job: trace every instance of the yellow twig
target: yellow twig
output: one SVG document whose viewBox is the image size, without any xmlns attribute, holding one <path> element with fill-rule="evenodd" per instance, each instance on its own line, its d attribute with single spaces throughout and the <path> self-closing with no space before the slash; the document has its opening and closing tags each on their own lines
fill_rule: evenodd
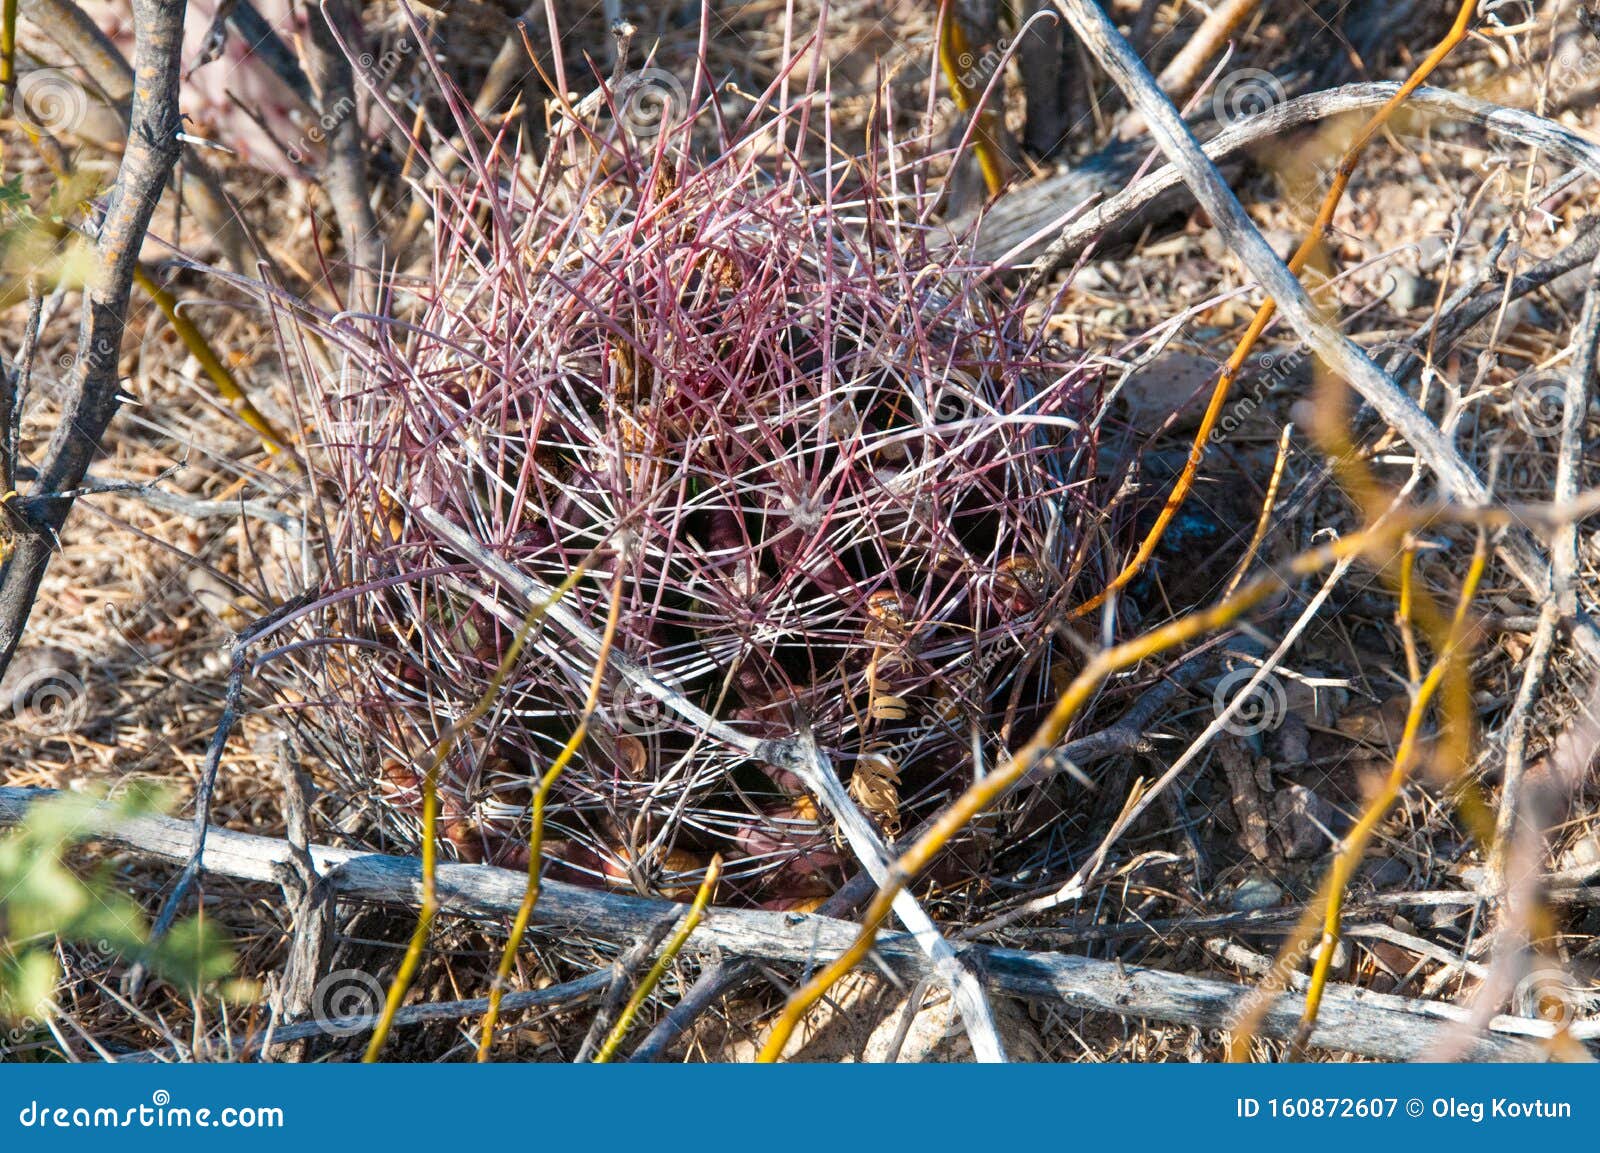
<svg viewBox="0 0 1600 1153">
<path fill-rule="evenodd" d="M 302 466 L 290 448 L 290 443 L 256 407 L 198 328 L 181 313 L 176 298 L 136 264 L 133 273 L 133 282 L 157 304 L 187 349 L 196 359 L 219 393 L 238 417 L 262 438 L 263 444 L 269 453 L 282 454 L 296 470 Z M 38 132 L 29 128 L 29 135 L 57 179 L 64 187 L 72 175 L 61 158 L 45 145 Z M 40 223 L 57 239 L 77 236 L 68 226 L 60 221 L 47 220 Z"/>
<path fill-rule="evenodd" d="M 680 925 L 669 940 L 655 963 L 635 990 L 594 1058 L 595 1063 L 608 1063 L 620 1045 L 639 1010 L 703 918 L 704 911 L 713 896 L 723 862 L 719 854 L 712 859 L 691 906 Z"/>
<path fill-rule="evenodd" d="M 1244 362 L 1275 314 L 1276 302 L 1269 297 L 1258 309 L 1241 340 L 1220 373 L 1184 467 L 1158 517 L 1134 555 L 1106 588 L 1071 611 L 1074 616 L 1083 617 L 1099 608 L 1112 595 L 1133 580 L 1149 560 L 1192 489 L 1208 441 Z M 1310 230 L 1287 265 L 1297 276 L 1318 251 L 1361 155 L 1376 133 L 1466 35 L 1479 0 L 1465 0 L 1450 31 L 1383 106 L 1373 114 L 1344 153 Z"/>
<path fill-rule="evenodd" d="M 1413 627 L 1415 563 L 1417 550 L 1413 542 L 1408 542 L 1402 553 L 1400 564 L 1400 576 L 1398 621 L 1407 662 L 1408 680 L 1414 686 L 1421 680 L 1421 667 L 1416 644 L 1415 631 Z"/>
<path fill-rule="evenodd" d="M 982 103 L 983 88 L 969 83 L 966 75 L 973 70 L 974 57 L 951 0 L 941 0 L 939 43 L 939 56 L 941 67 L 950 86 L 953 99 L 959 111 L 975 115 L 972 141 L 988 194 L 992 197 L 1000 192 L 1005 184 L 1007 167 L 999 140 L 999 116 L 990 103 Z"/>
<path fill-rule="evenodd" d="M 1251 566 L 1270 526 L 1271 515 L 1275 508 L 1276 498 L 1285 466 L 1293 428 L 1293 424 L 1286 424 L 1281 434 L 1274 467 L 1252 538 L 1222 595 L 1224 599 L 1235 591 Z"/>
<path fill-rule="evenodd" d="M 254 404 L 200 331 L 180 310 L 176 298 L 137 265 L 134 271 L 134 281 L 160 308 L 188 350 L 193 356 L 236 416 L 259 435 L 266 450 L 273 454 L 283 454 L 288 461 L 298 469 L 299 463 L 290 447 L 290 442 Z"/>
<path fill-rule="evenodd" d="M 758 1059 L 765 1062 L 777 1061 L 797 1023 L 836 981 L 867 956 L 878 931 L 891 912 L 894 897 L 921 872 L 954 835 L 1028 774 L 1062 737 L 1068 725 L 1108 677 L 1150 657 L 1228 625 L 1290 580 L 1314 572 L 1337 560 L 1386 547 L 1415 524 L 1417 514 L 1398 513 L 1388 521 L 1297 556 L 1284 566 L 1284 576 L 1270 570 L 1244 584 L 1234 595 L 1093 656 L 1060 697 L 1031 739 L 1007 762 L 971 785 L 891 865 L 883 884 L 865 914 L 860 932 L 849 948 L 796 992 L 780 1013 Z"/>
<path fill-rule="evenodd" d="M 437 859 L 438 783 L 440 767 L 453 750 L 461 734 L 478 722 L 491 708 L 503 683 L 516 664 L 527 641 L 549 610 L 577 584 L 588 568 L 585 560 L 544 600 L 532 606 L 521 623 L 496 672 L 472 708 L 463 717 L 451 724 L 436 746 L 422 779 L 423 823 L 421 853 L 422 890 L 418 921 L 362 1061 L 377 1062 L 385 1045 L 395 1016 L 416 974 L 438 907 L 436 887 Z"/>
<path fill-rule="evenodd" d="M 488 1006 L 481 1023 L 477 1055 L 478 1062 L 488 1061 L 492 1047 L 494 1031 L 507 982 L 540 892 L 544 814 L 549 794 L 585 738 L 603 686 L 605 669 L 619 623 L 623 577 L 623 555 L 619 552 L 606 623 L 587 693 L 583 712 L 572 734 L 541 778 L 532 803 L 528 869 L 524 893 L 507 940 L 488 999 Z"/>
<path fill-rule="evenodd" d="M 1410 707 L 1391 772 L 1346 837 L 1325 881 L 1323 899 L 1313 904 L 1313 909 L 1325 902 L 1320 950 L 1314 963 L 1301 1020 L 1294 1042 L 1295 1052 L 1303 1051 L 1313 1031 L 1327 982 L 1334 952 L 1340 938 L 1342 911 L 1347 887 L 1370 839 L 1404 788 L 1417 757 L 1416 748 L 1423 718 L 1432 699 L 1453 665 L 1458 663 L 1465 636 L 1466 614 L 1482 578 L 1487 558 L 1487 549 L 1482 534 L 1463 585 L 1452 629 L 1452 637 L 1417 690 Z"/>
<path fill-rule="evenodd" d="M 4 0 L 3 14 L 0 18 L 0 116 L 9 115 L 15 94 L 16 80 L 15 53 L 16 49 L 16 30 L 18 18 L 19 0 Z"/>
</svg>

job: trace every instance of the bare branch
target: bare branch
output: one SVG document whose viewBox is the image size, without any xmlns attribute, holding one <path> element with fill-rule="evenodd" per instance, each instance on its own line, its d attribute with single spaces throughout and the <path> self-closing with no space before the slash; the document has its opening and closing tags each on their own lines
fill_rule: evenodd
<svg viewBox="0 0 1600 1153">
<path fill-rule="evenodd" d="M 1150 126 L 1151 134 L 1205 209 L 1227 245 L 1262 286 L 1294 331 L 1330 369 L 1346 381 L 1417 453 L 1452 499 L 1468 505 L 1483 506 L 1490 500 L 1488 487 L 1417 403 L 1344 333 L 1321 319 L 1306 290 L 1271 247 L 1152 76 L 1098 4 L 1088 0 L 1055 0 L 1058 9 Z M 1514 530 L 1505 536 L 1499 552 L 1508 569 L 1540 600 L 1551 594 L 1551 569 L 1537 553 L 1528 534 Z M 1600 664 L 1600 628 L 1584 616 L 1574 622 L 1573 640 L 1591 661 Z"/>
<path fill-rule="evenodd" d="M 103 434 L 123 402 L 117 372 L 128 303 L 136 265 L 148 225 L 180 153 L 181 114 L 178 103 L 184 0 L 134 0 L 135 52 L 129 139 L 95 241 L 96 273 L 86 291 L 77 354 L 61 419 L 50 441 L 33 492 L 55 494 L 69 492 L 81 483 L 98 450 Z M 0 574 L 0 673 L 17 648 L 59 532 L 71 508 L 71 497 L 61 497 L 29 518 Z"/>
<path fill-rule="evenodd" d="M 76 62 L 106 94 L 124 117 L 128 117 L 135 86 L 135 71 L 116 45 L 73 0 L 21 0 L 21 12 Z M 225 263 L 244 276 L 255 274 L 254 248 L 245 225 L 224 191 L 220 180 L 194 147 L 186 150 L 182 194 L 221 251 Z"/>
</svg>

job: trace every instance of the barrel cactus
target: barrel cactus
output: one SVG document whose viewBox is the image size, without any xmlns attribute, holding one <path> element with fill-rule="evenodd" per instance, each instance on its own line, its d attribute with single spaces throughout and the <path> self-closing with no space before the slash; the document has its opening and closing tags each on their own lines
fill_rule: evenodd
<svg viewBox="0 0 1600 1153">
<path fill-rule="evenodd" d="M 1032 334 L 952 241 L 934 235 L 917 182 L 868 155 L 844 163 L 817 145 L 798 156 L 779 122 L 723 132 L 716 148 L 691 123 L 645 131 L 617 111 L 614 125 L 557 137 L 539 169 L 486 159 L 438 206 L 431 280 L 394 283 L 383 320 L 349 314 L 314 322 L 333 362 L 308 391 L 331 543 L 317 643 L 294 654 L 304 728 L 321 735 L 343 781 L 401 841 L 415 837 L 419 767 L 444 730 L 489 691 L 494 705 L 453 748 L 441 778 L 442 831 L 459 858 L 525 865 L 531 788 L 583 716 L 594 661 L 552 622 L 540 628 L 501 684 L 495 674 L 527 609 L 484 556 L 551 587 L 584 570 L 561 604 L 601 632 L 614 586 L 622 598 L 614 650 L 717 719 L 758 736 L 810 731 L 868 816 L 891 841 L 1023 739 L 1062 671 L 1052 628 L 1068 591 L 1093 443 L 1081 419 L 1097 383 L 1083 354 Z M 674 895 L 690 890 L 713 852 L 727 860 L 720 899 L 791 908 L 837 887 L 847 854 L 799 780 L 748 760 L 614 674 L 605 676 L 584 742 L 550 798 L 544 856 L 553 876 Z"/>
</svg>

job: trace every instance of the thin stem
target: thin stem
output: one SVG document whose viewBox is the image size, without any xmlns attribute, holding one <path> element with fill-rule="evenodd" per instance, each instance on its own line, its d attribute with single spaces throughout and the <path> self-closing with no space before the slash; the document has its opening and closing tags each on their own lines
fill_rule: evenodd
<svg viewBox="0 0 1600 1153">
<path fill-rule="evenodd" d="M 1183 469 L 1158 517 L 1133 557 L 1103 590 L 1071 611 L 1074 617 L 1085 617 L 1103 605 L 1107 598 L 1130 583 L 1144 568 L 1191 491 L 1209 439 L 1227 401 L 1231 388 L 1254 346 L 1277 312 L 1277 302 L 1269 296 L 1257 310 L 1248 328 L 1221 371 Z M 1365 148 L 1377 131 L 1465 37 L 1479 0 L 1465 0 L 1450 31 L 1383 106 L 1374 113 L 1344 153 L 1312 226 L 1287 265 L 1290 272 L 1298 276 L 1313 256 L 1321 250 L 1324 237 Z"/>
<path fill-rule="evenodd" d="M 4 0 L 3 13 L 0 17 L 0 116 L 9 115 L 16 86 L 15 58 L 19 0 Z"/>
<path fill-rule="evenodd" d="M 259 435 L 266 452 L 281 455 L 298 470 L 299 462 L 290 448 L 290 440 L 258 409 L 201 332 L 180 310 L 176 298 L 138 266 L 133 273 L 135 284 L 153 300 L 165 315 L 179 337 L 236 416 Z"/>
<path fill-rule="evenodd" d="M 701 921 L 714 892 L 722 866 L 721 854 L 714 856 L 689 910 L 679 927 L 666 944 L 657 960 L 631 996 L 594 1059 L 594 1063 L 608 1063 L 615 1054 L 640 1009 Z"/>
<path fill-rule="evenodd" d="M 1344 841 L 1324 884 L 1326 904 L 1320 950 L 1314 963 L 1301 1020 L 1293 1045 L 1296 1052 L 1302 1052 L 1314 1030 L 1342 926 L 1342 914 L 1347 888 L 1371 838 L 1404 788 L 1417 758 L 1417 745 L 1421 724 L 1433 697 L 1462 653 L 1467 610 L 1477 592 L 1487 561 L 1487 549 L 1482 536 L 1463 584 L 1453 625 L 1451 642 L 1435 662 L 1412 701 L 1391 772 Z"/>
<path fill-rule="evenodd" d="M 951 0 L 941 0 L 940 29 L 938 45 L 941 68 L 951 88 L 952 98 L 959 109 L 975 117 L 973 145 L 989 196 L 995 196 L 1003 189 L 1006 179 L 1006 165 L 998 141 L 997 125 L 998 117 L 992 105 L 981 102 L 981 91 L 967 82 L 966 76 L 972 69 L 973 55 Z"/>
<path fill-rule="evenodd" d="M 422 833 L 421 856 L 422 888 L 418 920 L 362 1061 L 370 1063 L 379 1060 L 395 1017 L 415 977 L 439 906 L 436 886 L 437 866 L 438 782 L 441 765 L 453 750 L 460 735 L 480 720 L 492 706 L 502 686 L 519 659 L 526 642 L 551 608 L 581 580 L 587 569 L 587 559 L 576 565 L 571 573 L 550 595 L 532 606 L 521 623 L 496 672 L 472 708 L 449 727 L 436 746 L 422 778 Z"/>
<path fill-rule="evenodd" d="M 614 642 L 620 617 L 623 571 L 622 558 L 619 553 L 606 623 L 587 693 L 584 709 L 578 724 L 541 779 L 532 803 L 528 869 L 524 893 L 503 951 L 480 1028 L 477 1061 L 486 1063 L 491 1052 L 495 1027 L 507 982 L 540 892 L 544 815 L 549 794 L 585 738 L 603 686 L 607 661 Z"/>
<path fill-rule="evenodd" d="M 1248 582 L 1233 596 L 1179 618 L 1131 640 L 1095 654 L 1067 688 L 1031 739 L 1005 764 L 973 784 L 942 813 L 890 867 L 887 877 L 865 914 L 861 930 L 849 948 L 796 992 L 781 1011 L 757 1060 L 776 1062 L 798 1022 L 832 985 L 864 959 L 892 908 L 894 897 L 931 862 L 951 838 L 1025 776 L 1057 744 L 1069 724 L 1107 678 L 1146 659 L 1225 626 L 1287 584 L 1286 580 L 1310 574 L 1342 558 L 1385 548 L 1416 523 L 1416 515 L 1401 513 L 1386 522 L 1297 556 L 1285 566 L 1284 576 L 1270 571 Z"/>
<path fill-rule="evenodd" d="M 1276 499 L 1285 467 L 1293 428 L 1293 424 L 1286 424 L 1282 431 L 1273 470 L 1252 537 L 1243 555 L 1222 595 L 1224 599 L 1234 592 L 1249 570 L 1270 527 L 1271 516 L 1276 506 Z"/>
</svg>

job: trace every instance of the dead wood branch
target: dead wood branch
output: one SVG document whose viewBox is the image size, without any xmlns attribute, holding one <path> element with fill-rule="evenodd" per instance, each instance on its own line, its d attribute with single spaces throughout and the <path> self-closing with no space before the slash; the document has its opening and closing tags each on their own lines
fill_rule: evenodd
<svg viewBox="0 0 1600 1153">
<path fill-rule="evenodd" d="M 1137 150 L 1121 142 L 1108 147 L 1077 170 L 1051 177 L 1003 198 L 982 220 L 974 252 L 983 261 L 998 261 L 1015 249 L 1018 259 L 1035 258 L 1029 284 L 1038 283 L 1097 237 L 1123 231 L 1153 205 L 1172 205 L 1171 194 L 1184 188 L 1184 175 L 1169 163 L 1129 185 L 1138 162 Z M 1474 125 L 1492 135 L 1541 149 L 1600 178 L 1600 147 L 1580 134 L 1544 117 L 1437 88 L 1421 87 L 1410 96 L 1408 105 Z M 1296 98 L 1229 127 L 1204 144 L 1205 155 L 1218 165 L 1233 161 L 1253 147 L 1323 119 L 1378 108 L 1396 93 L 1398 83 L 1360 83 Z M 1063 207 L 1103 194 L 1108 198 L 1064 227 L 1053 242 L 1044 243 L 1051 222 L 1060 218 Z"/>
<path fill-rule="evenodd" d="M 1052 772 L 1066 765 L 1086 766 L 1120 754 L 1153 751 L 1150 729 L 1159 713 L 1170 703 L 1177 690 L 1198 674 L 1202 663 L 1192 659 L 1147 691 L 1114 725 L 1064 744 L 1037 768 L 1030 781 L 1046 779 Z M 660 1060 L 672 1044 L 719 999 L 759 976 L 759 966 L 751 960 L 726 958 L 705 969 L 681 1001 L 660 1020 L 630 1057 L 635 1063 Z M 873 880 L 865 873 L 858 873 L 823 903 L 819 911 L 828 917 L 846 917 L 872 894 Z M 909 835 L 912 840 L 921 833 L 920 828 Z"/>
<path fill-rule="evenodd" d="M 1258 8 L 1260 0 L 1224 0 L 1210 10 L 1201 24 L 1188 38 L 1177 54 L 1163 69 L 1157 77 L 1158 84 L 1173 100 L 1179 100 L 1193 92 L 1211 59 L 1222 49 L 1238 27 Z M 1123 139 L 1134 139 L 1144 131 L 1145 126 L 1136 113 L 1126 118 L 1118 127 L 1117 135 Z"/>
<path fill-rule="evenodd" d="M 1223 981 L 1065 955 L 971 945 L 967 951 L 993 991 L 1015 997 L 1062 1001 L 1077 1009 L 1212 1028 L 1228 1026 L 1252 991 Z M 1385 1059 L 1410 1059 L 1433 1043 L 1465 1012 L 1452 1004 L 1376 994 L 1343 985 L 1327 991 L 1314 1045 Z M 857 925 L 817 915 L 713 908 L 697 931 L 697 942 L 730 954 L 810 967 L 842 954 L 857 936 Z M 632 940 L 653 923 L 680 918 L 686 907 L 661 900 L 590 890 L 552 880 L 546 881 L 534 916 L 539 923 L 614 940 Z M 420 898 L 422 881 L 418 860 L 316 845 L 309 849 L 315 868 L 339 897 L 413 907 Z M 502 918 L 519 907 L 526 878 L 519 872 L 487 866 L 446 864 L 439 868 L 437 881 L 442 910 L 460 916 Z M 208 873 L 274 885 L 295 852 L 286 841 L 213 827 L 206 838 L 204 866 Z M 195 832 L 190 824 L 165 817 L 118 817 L 107 808 L 91 819 L 88 834 L 164 860 L 186 862 L 194 850 Z M 1541 1057 L 1554 1026 L 1539 1020 L 1498 1016 L 1470 1050 L 1475 1059 L 1533 1060 Z M 931 965 L 908 933 L 881 935 L 876 951 L 885 963 L 912 975 L 931 972 Z M 0 788 L 0 826 L 15 825 L 32 805 L 57 794 L 49 790 Z M 1266 1017 L 1263 1033 L 1291 1037 L 1299 1019 L 1299 999 L 1285 996 Z M 1600 1021 L 1574 1023 L 1570 1035 L 1589 1044 L 1600 1038 Z M 610 983 L 610 972 L 591 974 L 595 993 Z"/>
<path fill-rule="evenodd" d="M 95 274 L 85 292 L 77 352 L 60 420 L 45 452 L 33 495 L 66 493 L 80 485 L 99 450 L 102 436 L 122 403 L 118 367 L 129 299 L 140 250 L 153 214 L 181 151 L 182 120 L 178 102 L 184 6 L 167 0 L 134 0 L 134 78 L 128 143 L 95 238 Z M 0 573 L 0 673 L 4 672 L 19 642 L 73 498 L 62 496 L 28 519 Z"/>
<path fill-rule="evenodd" d="M 610 668 L 633 687 L 703 729 L 712 738 L 753 758 L 798 777 L 816 796 L 835 821 L 857 860 L 881 887 L 889 875 L 890 857 L 875 829 L 851 798 L 826 756 L 806 734 L 784 739 L 759 739 L 717 720 L 640 666 L 618 654 L 611 655 Z M 978 983 L 957 959 L 955 953 L 912 894 L 903 891 L 895 898 L 894 911 L 924 950 L 939 975 L 944 978 L 973 1036 L 974 1050 L 980 1060 L 1004 1058 L 999 1035 Z M 578 616 L 555 597 L 554 590 L 511 566 L 437 511 L 407 503 L 412 513 L 464 555 L 472 558 L 485 573 L 514 591 L 528 606 L 548 603 L 548 619 L 560 627 L 591 657 L 601 652 L 601 640 Z M 401 494 L 391 494 L 397 503 L 404 503 Z"/>
<path fill-rule="evenodd" d="M 20 11 L 89 75 L 125 119 L 129 116 L 135 85 L 135 71 L 119 48 L 73 0 L 21 0 Z M 186 148 L 182 194 L 222 253 L 223 261 L 242 276 L 255 274 L 254 247 L 245 224 L 224 191 L 221 181 L 195 148 Z"/>
<path fill-rule="evenodd" d="M 360 44 L 361 24 L 346 0 L 325 0 L 308 18 L 308 52 L 318 94 L 322 123 L 328 124 L 321 178 L 339 225 L 348 259 L 355 267 L 356 297 L 364 308 L 371 307 L 374 288 L 383 271 L 385 248 L 382 232 L 373 209 L 367 176 L 365 142 L 356 99 L 355 76 L 350 53 Z"/>
<path fill-rule="evenodd" d="M 507 1013 L 530 1009 L 546 1009 L 571 1006 L 592 996 L 604 989 L 611 980 L 610 970 L 599 970 L 579 978 L 543 989 L 512 992 L 504 995 L 501 1002 L 501 1010 Z M 347 1037 L 371 1031 L 381 1019 L 378 1013 L 298 1022 L 276 1028 L 265 1038 L 264 1047 L 270 1049 L 332 1035 Z M 392 1024 L 397 1027 L 480 1016 L 488 1006 L 487 997 L 447 1002 L 424 1003 L 402 1007 L 395 1013 Z"/>
<path fill-rule="evenodd" d="M 1058 9 L 1150 126 L 1152 135 L 1206 211 L 1226 244 L 1276 304 L 1287 323 L 1307 346 L 1409 443 L 1451 500 L 1480 507 L 1490 502 L 1489 489 L 1457 449 L 1421 409 L 1347 334 L 1323 320 L 1303 285 L 1280 259 L 1141 61 L 1098 5 L 1088 0 L 1055 0 Z M 1551 595 L 1552 575 L 1527 532 L 1510 531 L 1497 549 L 1508 570 L 1539 600 Z M 1585 616 L 1573 624 L 1574 644 L 1594 663 L 1600 666 L 1600 629 Z"/>
</svg>

